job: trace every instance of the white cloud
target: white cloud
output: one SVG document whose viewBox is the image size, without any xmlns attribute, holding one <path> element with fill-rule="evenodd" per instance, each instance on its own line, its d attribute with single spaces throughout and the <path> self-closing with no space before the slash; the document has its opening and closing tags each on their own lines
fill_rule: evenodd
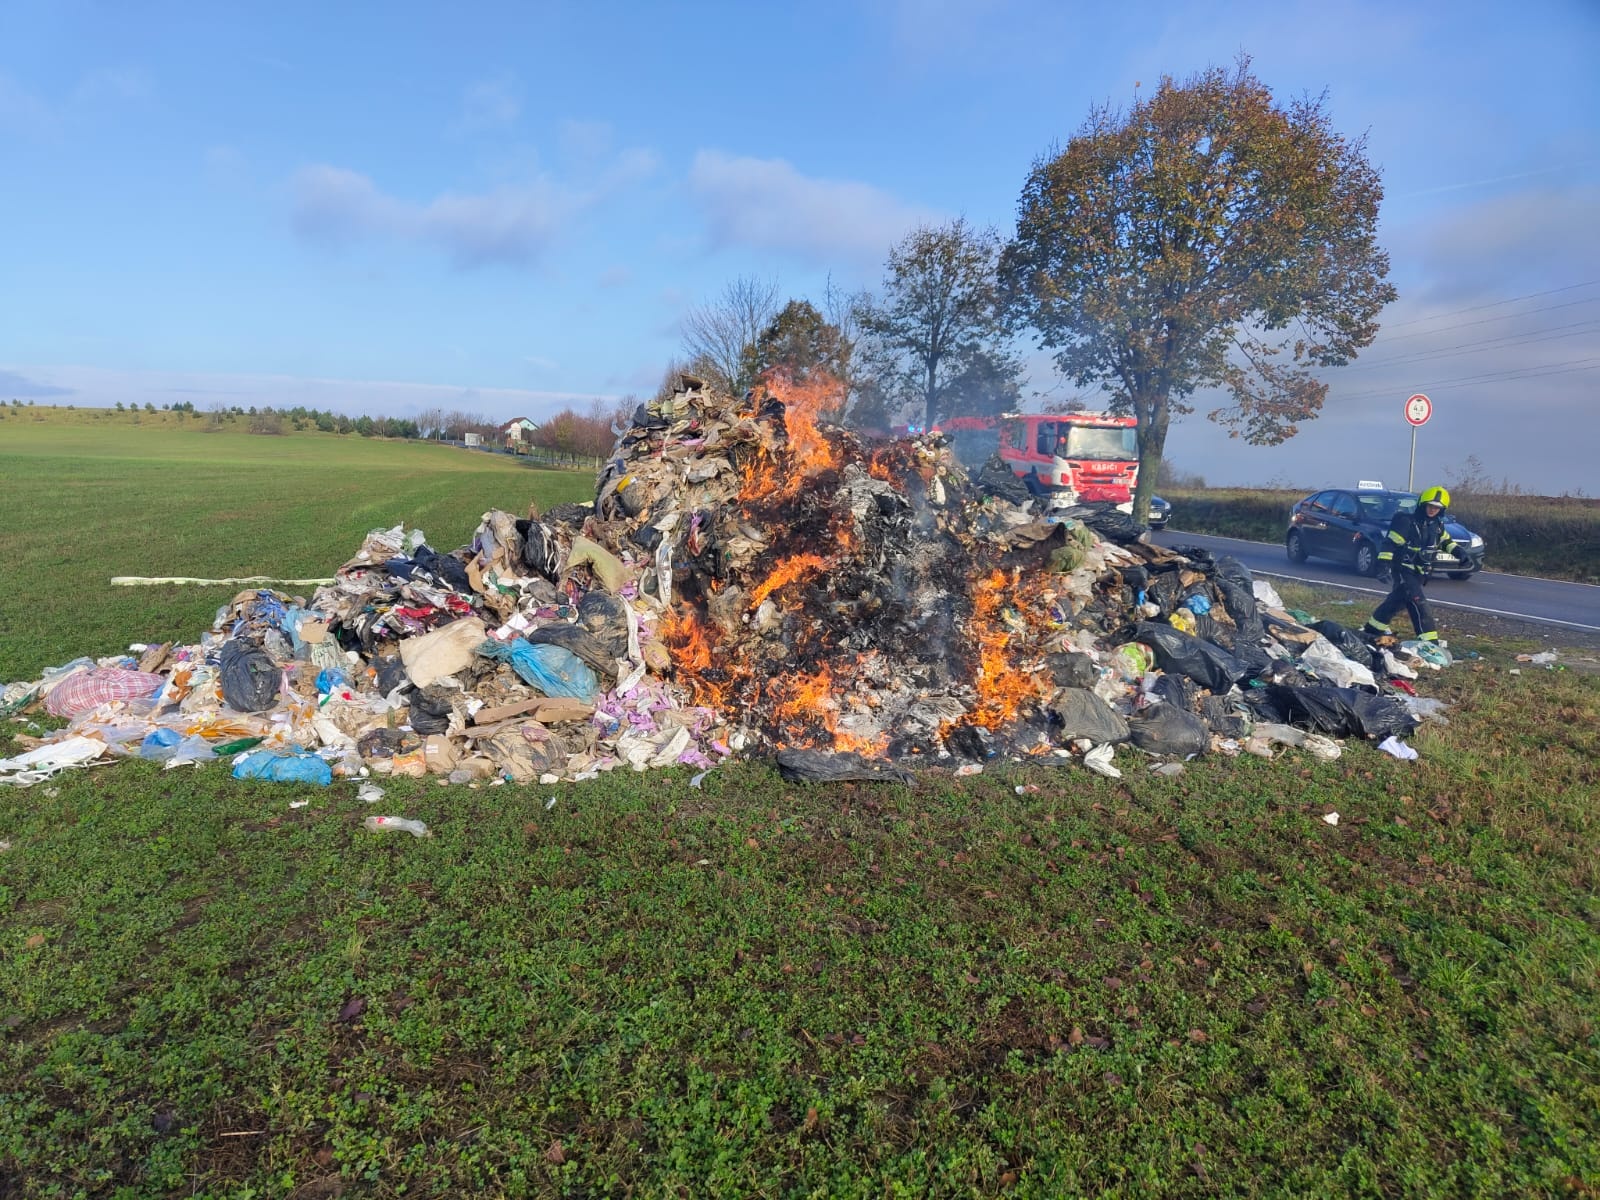
<svg viewBox="0 0 1600 1200">
<path fill-rule="evenodd" d="M 880 264 L 890 247 L 915 225 L 939 221 L 940 215 L 903 202 L 866 182 L 809 178 L 785 160 L 733 156 L 711 149 L 697 153 L 690 171 L 690 189 L 708 225 L 712 244 L 781 251 L 815 262 L 845 259 L 860 265 Z"/>
<path fill-rule="evenodd" d="M 367 176 L 344 167 L 316 164 L 301 168 L 291 180 L 291 221 L 296 233 L 307 240 L 335 245 L 373 236 L 436 244 L 448 252 L 460 267 L 494 264 L 529 265 L 538 259 L 560 228 L 616 191 L 654 172 L 657 158 L 650 150 L 623 150 L 589 187 L 580 189 L 559 184 L 546 175 L 479 193 L 447 192 L 426 203 L 414 203 L 386 194 Z"/>
</svg>

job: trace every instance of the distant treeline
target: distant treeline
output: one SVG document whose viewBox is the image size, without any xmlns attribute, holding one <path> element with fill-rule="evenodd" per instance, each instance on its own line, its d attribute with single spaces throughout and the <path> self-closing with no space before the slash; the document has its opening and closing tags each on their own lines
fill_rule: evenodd
<svg viewBox="0 0 1600 1200">
<path fill-rule="evenodd" d="M 486 447 L 505 448 L 502 432 L 505 423 L 479 413 L 433 408 L 414 417 L 356 416 L 301 406 L 288 407 L 215 405 L 202 411 L 191 400 L 167 404 L 128 405 L 119 401 L 110 409 L 82 408 L 75 405 L 42 405 L 44 409 L 76 411 L 91 419 L 102 415 L 129 414 L 136 423 L 144 416 L 166 413 L 179 423 L 195 422 L 202 428 L 241 427 L 252 434 L 273 435 L 309 431 L 366 437 L 464 442 L 468 434 L 476 434 Z M 638 400 L 630 395 L 614 405 L 594 400 L 583 414 L 570 408 L 544 420 L 525 440 L 522 447 L 538 447 L 569 457 L 601 458 L 609 454 L 616 441 L 614 426 L 633 412 Z M 8 409 L 35 408 L 35 402 L 12 399 L 8 405 L 0 400 L 0 419 L 4 419 Z"/>
</svg>

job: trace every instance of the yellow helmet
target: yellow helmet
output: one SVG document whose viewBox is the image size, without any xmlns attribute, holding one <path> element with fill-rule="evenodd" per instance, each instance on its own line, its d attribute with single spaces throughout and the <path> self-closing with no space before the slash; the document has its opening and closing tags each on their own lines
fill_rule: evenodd
<svg viewBox="0 0 1600 1200">
<path fill-rule="evenodd" d="M 1437 504 L 1446 509 L 1450 506 L 1450 495 L 1447 489 L 1439 486 L 1433 486 L 1423 491 L 1419 498 L 1419 505 Z"/>
</svg>

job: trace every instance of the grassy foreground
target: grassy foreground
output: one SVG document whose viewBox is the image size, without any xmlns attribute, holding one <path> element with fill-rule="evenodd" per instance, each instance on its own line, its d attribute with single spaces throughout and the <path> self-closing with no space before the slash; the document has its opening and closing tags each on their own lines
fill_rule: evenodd
<svg viewBox="0 0 1600 1200">
<path fill-rule="evenodd" d="M 0 799 L 0 1196 L 669 1195 L 1596 1196 L 1600 1185 L 1600 680 L 1513 666 L 1514 645 L 1481 641 L 1482 659 L 1423 682 L 1452 705 L 1450 726 L 1419 731 L 1414 764 L 1351 743 L 1338 762 L 1203 759 L 1167 780 L 1124 751 L 1120 782 L 1073 770 L 997 768 L 969 780 L 930 776 L 913 788 L 787 786 L 763 763 L 720 768 L 693 789 L 686 772 L 622 775 L 556 788 L 451 788 L 399 779 L 369 808 L 347 782 L 319 790 L 232 782 L 221 767 L 163 772 L 146 763 L 115 764 Z M 107 594 L 110 573 L 326 573 L 351 552 L 368 526 L 405 520 L 454 545 L 491 503 L 519 509 L 540 475 L 422 446 L 423 458 L 353 460 L 341 449 L 318 461 L 163 463 L 157 453 L 82 455 L 70 476 L 35 454 L 26 538 L 7 527 L 8 553 L 43 555 L 67 589 L 16 576 L 34 607 L 5 609 L 0 676 L 50 630 L 49 662 L 150 637 L 155 620 L 187 639 L 209 623 L 216 592 L 176 615 L 148 594 Z M 81 524 L 97 496 L 137 479 L 144 513 L 198 539 L 212 502 L 249 483 L 253 507 L 224 543 L 139 568 L 104 559 L 134 526 Z M 372 811 L 424 818 L 434 838 L 365 832 Z M 27 453 L 0 452 L 6 512 Z M 316 488 L 343 481 L 341 503 L 296 517 Z M 1288 601 L 1337 616 L 1327 594 L 1284 588 Z"/>
<path fill-rule="evenodd" d="M 0 590 L 0 682 L 36 678 L 43 669 L 85 654 L 98 656 L 123 652 L 131 639 L 194 641 L 238 587 L 158 586 L 114 589 L 111 576 L 316 578 L 329 576 L 358 549 L 367 531 L 402 523 L 425 532 L 436 549 L 453 549 L 469 540 L 484 511 L 497 507 L 522 514 L 532 500 L 541 506 L 593 496 L 592 473 L 529 469 L 511 459 L 432 444 L 306 433 L 280 437 L 189 427 L 78 425 L 11 419 L 0 431 L 0 555 L 6 582 Z"/>
</svg>

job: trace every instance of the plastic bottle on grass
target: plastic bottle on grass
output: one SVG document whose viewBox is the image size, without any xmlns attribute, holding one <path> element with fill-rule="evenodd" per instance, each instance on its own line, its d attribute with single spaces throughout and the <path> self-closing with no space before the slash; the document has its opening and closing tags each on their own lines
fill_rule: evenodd
<svg viewBox="0 0 1600 1200">
<path fill-rule="evenodd" d="M 365 817 L 363 824 L 366 829 L 376 832 L 391 830 L 408 832 L 419 838 L 429 837 L 433 835 L 423 821 L 393 816 L 374 816 Z"/>
</svg>

